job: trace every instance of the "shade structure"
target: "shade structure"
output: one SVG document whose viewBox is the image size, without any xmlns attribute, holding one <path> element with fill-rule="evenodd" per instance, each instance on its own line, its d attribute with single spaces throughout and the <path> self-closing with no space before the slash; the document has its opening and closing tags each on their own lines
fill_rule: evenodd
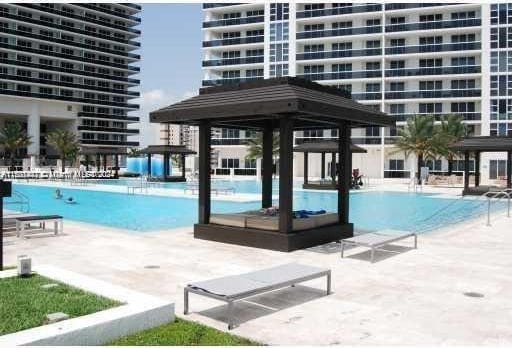
<svg viewBox="0 0 512 348">
<path fill-rule="evenodd" d="M 196 152 L 188 148 L 184 145 L 150 145 L 139 152 L 142 154 L 146 154 L 148 163 L 148 180 L 153 181 L 180 182 L 186 181 L 185 172 L 186 174 L 185 160 L 185 156 L 190 155 L 196 154 Z M 163 155 L 163 177 L 153 177 L 151 174 L 151 161 L 152 155 Z M 181 169 L 181 175 L 175 176 L 170 175 L 170 171 L 169 160 L 171 155 L 180 155 Z"/>
<path fill-rule="evenodd" d="M 507 188 L 512 188 L 512 136 L 481 136 L 479 137 L 471 137 L 465 138 L 451 145 L 452 150 L 464 153 L 464 160 L 465 164 L 464 169 L 464 186 L 463 195 L 479 195 L 495 188 L 488 186 L 480 186 L 480 156 L 482 152 L 507 152 L 506 183 Z M 474 156 L 475 162 L 475 187 L 469 187 L 469 163 L 471 154 Z"/>
<path fill-rule="evenodd" d="M 102 168 L 105 172 L 107 169 L 107 156 L 114 156 L 114 164 L 112 168 L 114 171 L 114 176 L 111 178 L 118 178 L 119 164 L 119 155 L 126 155 L 126 149 L 122 148 L 100 147 L 82 147 L 80 152 L 85 158 L 85 164 L 86 170 L 89 170 L 90 157 L 92 156 L 95 157 L 96 169 L 98 172 Z"/>
<path fill-rule="evenodd" d="M 338 146 L 339 146 L 337 141 L 315 141 L 313 142 L 308 142 L 295 146 L 293 150 L 295 152 L 323 153 L 338 153 Z M 367 150 L 351 143 L 350 145 L 350 149 L 352 153 L 367 153 Z"/>
<path fill-rule="evenodd" d="M 199 91 L 199 95 L 149 113 L 151 122 L 193 125 L 199 126 L 199 205 L 198 222 L 194 227 L 194 237 L 204 239 L 283 251 L 290 251 L 330 242 L 353 235 L 353 226 L 349 221 L 349 190 L 351 171 L 350 129 L 354 127 L 371 126 L 394 126 L 393 118 L 368 106 L 360 104 L 346 97 L 346 93 L 335 88 L 295 78 L 288 77 L 257 81 L 234 85 L 204 88 Z M 273 131 L 279 130 L 279 213 L 277 217 L 268 217 L 251 214 L 231 216 L 211 216 L 211 131 L 213 127 L 255 130 L 263 133 L 262 155 L 262 209 L 273 205 L 272 188 Z M 293 132 L 298 129 L 321 129 L 337 129 L 339 134 L 337 151 L 340 155 L 338 175 L 338 205 L 337 212 L 318 219 L 293 219 Z"/>
</svg>

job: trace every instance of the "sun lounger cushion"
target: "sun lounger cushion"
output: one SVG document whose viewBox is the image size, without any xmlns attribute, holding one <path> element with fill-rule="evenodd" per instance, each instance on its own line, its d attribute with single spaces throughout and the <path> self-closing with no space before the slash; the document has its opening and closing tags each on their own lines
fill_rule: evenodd
<svg viewBox="0 0 512 348">
<path fill-rule="evenodd" d="M 315 221 L 315 225 L 316 227 L 321 226 L 338 223 L 339 219 L 338 214 L 336 213 L 326 213 L 328 214 L 318 215 L 312 217 Z"/>
<path fill-rule="evenodd" d="M 210 223 L 223 225 L 237 227 L 246 227 L 246 215 L 242 214 L 212 214 L 210 217 Z"/>
</svg>

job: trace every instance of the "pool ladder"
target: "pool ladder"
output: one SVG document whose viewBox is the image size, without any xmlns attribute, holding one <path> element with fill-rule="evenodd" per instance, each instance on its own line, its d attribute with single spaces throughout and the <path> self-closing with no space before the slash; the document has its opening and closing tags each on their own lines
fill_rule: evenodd
<svg viewBox="0 0 512 348">
<path fill-rule="evenodd" d="M 413 192 L 423 191 L 423 184 L 419 184 L 418 181 L 419 180 L 415 177 L 411 177 L 409 182 L 408 185 L 408 192 L 411 192 L 411 188 Z"/>
<path fill-rule="evenodd" d="M 507 199 L 507 217 L 510 218 L 510 214 L 512 194 L 512 189 L 507 189 L 500 191 L 492 191 L 486 192 L 479 197 L 487 199 L 487 220 L 486 225 L 491 227 L 491 212 L 492 202 L 496 203 L 505 198 Z"/>
<path fill-rule="evenodd" d="M 20 192 L 13 189 L 12 193 L 11 200 L 6 200 L 3 205 L 18 205 L 20 209 L 19 210 L 24 213 L 26 213 L 30 211 L 30 200 L 27 196 Z"/>
</svg>

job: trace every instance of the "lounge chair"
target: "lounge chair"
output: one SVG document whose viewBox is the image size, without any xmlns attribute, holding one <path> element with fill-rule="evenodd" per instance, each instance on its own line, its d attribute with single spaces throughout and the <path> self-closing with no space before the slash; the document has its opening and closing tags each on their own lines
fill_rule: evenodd
<svg viewBox="0 0 512 348">
<path fill-rule="evenodd" d="M 190 283 L 184 288 L 184 315 L 188 314 L 189 310 L 189 293 L 194 293 L 229 303 L 228 304 L 228 330 L 234 328 L 233 311 L 234 302 L 248 298 L 260 294 L 287 287 L 316 278 L 327 277 L 327 296 L 331 292 L 331 272 L 329 269 L 319 268 L 301 264 L 291 263 L 258 271 L 232 276 L 223 277 L 200 282 Z"/>
<path fill-rule="evenodd" d="M 382 230 L 382 231 L 366 233 L 360 235 L 345 239 L 341 240 L 341 257 L 344 258 L 344 249 L 345 245 L 361 246 L 366 247 L 371 249 L 371 263 L 375 262 L 374 261 L 375 250 L 385 245 L 410 237 L 414 237 L 414 248 L 417 249 L 417 235 L 414 233 L 404 231 L 388 230 Z"/>
</svg>

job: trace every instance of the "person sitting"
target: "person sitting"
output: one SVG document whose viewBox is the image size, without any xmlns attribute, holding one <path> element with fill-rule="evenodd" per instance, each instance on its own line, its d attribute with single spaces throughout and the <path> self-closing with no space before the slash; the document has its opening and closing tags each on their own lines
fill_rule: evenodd
<svg viewBox="0 0 512 348">
<path fill-rule="evenodd" d="M 55 194 L 55 199 L 62 199 L 63 196 L 60 190 L 61 189 L 56 189 Z"/>
</svg>

